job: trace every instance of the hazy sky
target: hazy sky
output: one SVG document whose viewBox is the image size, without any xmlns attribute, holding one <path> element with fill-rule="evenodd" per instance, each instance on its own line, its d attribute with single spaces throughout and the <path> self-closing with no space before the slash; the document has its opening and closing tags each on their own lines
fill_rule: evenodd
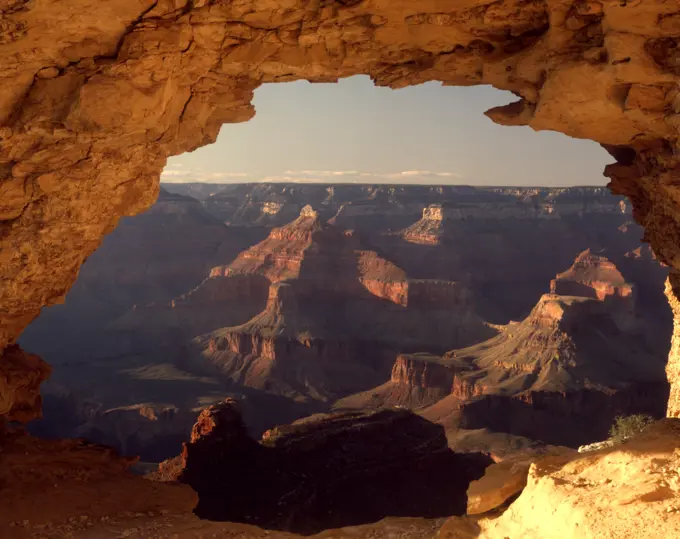
<svg viewBox="0 0 680 539">
<path fill-rule="evenodd" d="M 369 77 L 353 77 L 336 84 L 313 84 L 302 82 L 265 85 L 256 91 L 254 103 L 258 114 L 250 122 L 224 125 L 215 144 L 170 159 L 163 175 L 163 181 L 202 181 L 219 182 L 280 181 L 450 183 L 477 185 L 605 185 L 602 168 L 613 160 L 600 146 L 590 141 L 576 140 L 555 132 L 536 132 L 526 127 L 503 127 L 496 125 L 482 114 L 489 108 L 516 100 L 515 96 L 487 87 L 442 87 L 436 82 L 399 90 L 374 87 Z"/>
</svg>

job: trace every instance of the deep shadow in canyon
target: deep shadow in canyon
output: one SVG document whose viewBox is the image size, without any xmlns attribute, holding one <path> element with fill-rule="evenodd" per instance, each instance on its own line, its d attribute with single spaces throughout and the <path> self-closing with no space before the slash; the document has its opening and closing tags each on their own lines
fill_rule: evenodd
<svg viewBox="0 0 680 539">
<path fill-rule="evenodd" d="M 457 448 L 460 433 L 490 432 L 466 449 L 490 451 L 506 437 L 522 445 L 542 443 L 576 446 L 603 438 L 613 415 L 641 411 L 662 417 L 667 390 L 663 369 L 672 325 L 662 288 L 667 270 L 640 241 L 642 233 L 625 202 L 602 188 L 554 189 L 344 185 L 210 185 L 197 192 L 197 185 L 168 184 L 153 209 L 141 216 L 125 219 L 86 265 L 64 305 L 51 308 L 24 333 L 22 344 L 41 353 L 56 369 L 45 386 L 45 417 L 29 426 L 32 433 L 53 438 L 83 436 L 154 463 L 177 454 L 201 409 L 227 398 L 239 398 L 249 433 L 257 439 L 266 430 L 311 414 L 338 409 L 410 408 L 445 426 L 450 445 Z M 619 355 L 651 365 L 647 374 L 601 376 L 596 388 L 589 381 L 602 365 L 616 364 Z M 551 288 L 551 281 L 575 261 L 569 292 L 585 299 L 540 300 Z M 611 410 L 591 425 L 589 413 Z M 435 359 L 411 361 L 419 353 Z M 461 381 L 450 373 L 466 371 Z M 198 192 L 201 200 L 181 194 Z"/>
</svg>

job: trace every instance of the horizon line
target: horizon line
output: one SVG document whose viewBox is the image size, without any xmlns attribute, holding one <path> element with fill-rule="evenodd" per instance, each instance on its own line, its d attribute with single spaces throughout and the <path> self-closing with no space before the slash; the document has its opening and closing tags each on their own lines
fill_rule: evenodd
<svg viewBox="0 0 680 539">
<path fill-rule="evenodd" d="M 554 186 L 540 185 L 504 184 L 484 184 L 476 185 L 472 184 L 417 183 L 393 182 L 333 182 L 301 181 L 261 181 L 217 182 L 193 181 L 167 181 L 161 180 L 160 185 L 204 185 L 217 186 L 269 184 L 274 185 L 306 185 L 329 186 L 373 186 L 377 185 L 407 187 L 460 187 L 483 188 L 523 188 L 546 189 L 594 188 L 608 188 L 608 185 L 581 184 L 575 185 L 552 185 Z"/>
</svg>

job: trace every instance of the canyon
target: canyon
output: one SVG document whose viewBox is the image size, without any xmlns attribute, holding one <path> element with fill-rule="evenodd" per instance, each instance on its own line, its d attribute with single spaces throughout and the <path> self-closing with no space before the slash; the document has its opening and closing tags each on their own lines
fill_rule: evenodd
<svg viewBox="0 0 680 539">
<path fill-rule="evenodd" d="M 469 443 L 486 439 L 480 447 L 491 453 L 498 450 L 498 436 L 478 437 L 485 430 L 553 445 L 577 447 L 591 440 L 605 439 L 615 417 L 643 413 L 662 418 L 666 399 L 656 397 L 669 394 L 664 374 L 665 356 L 658 348 L 658 328 L 636 312 L 634 284 L 628 283 L 610 259 L 587 251 L 579 254 L 571 268 L 559 274 L 550 284 L 550 292 L 543 295 L 526 319 L 503 326 L 498 335 L 470 347 L 450 351 L 442 356 L 427 354 L 403 354 L 395 362 L 390 380 L 383 385 L 336 402 L 336 409 L 396 406 L 417 409 L 424 417 L 446 426 L 453 447 L 471 448 Z"/>
<path fill-rule="evenodd" d="M 44 387 L 45 417 L 28 426 L 34 434 L 58 438 L 83 436 L 154 463 L 176 454 L 201 409 L 229 397 L 240 399 L 251 436 L 304 416 L 333 409 L 373 409 L 379 406 L 406 406 L 443 425 L 453 447 L 492 452 L 509 439 L 520 446 L 542 443 L 576 446 L 601 439 L 617 413 L 645 411 L 661 417 L 667 392 L 663 374 L 671 317 L 661 289 L 668 270 L 640 242 L 641 233 L 623 200 L 599 188 L 552 189 L 360 186 L 290 185 L 213 186 L 200 202 L 180 193 L 198 189 L 199 184 L 167 184 L 153 211 L 128 221 L 81 271 L 86 284 L 102 275 L 101 290 L 114 290 L 121 306 L 127 299 L 127 310 L 103 309 L 92 287 L 74 288 L 63 305 L 54 307 L 26 331 L 20 343 L 48 359 L 56 371 Z M 582 377 L 564 387 L 542 387 L 512 396 L 493 379 L 514 370 L 551 381 L 561 379 L 560 369 L 553 373 L 551 362 L 581 361 L 590 369 L 599 354 L 621 354 L 649 365 L 652 374 L 630 371 L 636 388 L 611 395 L 587 390 Z M 446 365 L 452 349 L 473 349 L 457 360 L 464 372 L 476 361 L 474 347 L 497 349 L 489 381 L 478 381 L 489 397 Z M 164 288 L 154 285 L 172 253 L 190 250 L 195 254 L 174 261 L 173 272 L 186 281 L 188 290 L 169 300 Z M 591 341 L 573 342 L 571 328 L 558 330 L 566 322 L 587 328 L 593 324 L 621 346 L 615 350 Z M 360 227 L 346 230 L 337 223 L 342 209 L 368 200 L 372 205 Z M 398 231 L 373 226 L 396 207 L 410 206 L 412 222 Z M 559 427 L 554 416 L 525 418 L 536 407 L 531 400 L 553 394 L 552 406 L 569 428 Z M 240 207 L 229 210 L 242 216 L 237 225 L 211 197 L 235 190 L 243 197 Z M 148 242 L 177 212 L 184 216 L 171 244 Z M 206 259 L 217 264 L 197 275 L 202 245 L 193 238 L 210 239 L 219 230 L 219 243 L 205 247 Z M 284 214 L 300 211 L 289 223 L 262 225 L 262 216 L 273 219 L 272 200 Z M 514 426 L 495 419 L 497 406 L 519 406 Z M 596 426 L 581 427 L 589 413 L 604 406 L 610 409 Z M 149 303 L 133 303 L 136 291 L 146 279 L 154 283 L 146 292 Z M 598 377 L 614 393 L 612 384 L 609 370 Z M 493 313 L 502 324 L 491 323 L 478 313 Z M 581 251 L 587 244 L 612 258 Z M 512 321 L 517 311 L 528 317 L 523 323 Z M 330 190 L 339 201 L 325 205 Z M 305 202 L 321 200 L 319 212 Z M 247 237 L 253 244 L 236 253 Z M 538 426 L 532 431 L 521 430 L 527 422 Z M 73 338 L 62 327 L 78 328 Z"/>
<path fill-rule="evenodd" d="M 0 272 L 0 414 L 3 431 L 13 433 L 17 422 L 40 416 L 39 387 L 50 370 L 38 356 L 18 349 L 15 342 L 43 307 L 63 301 L 84 262 L 123 218 L 150 207 L 158 195 L 159 175 L 168 157 L 214 141 L 222 123 L 246 121 L 254 116 L 253 90 L 262 84 L 302 79 L 324 83 L 363 73 L 379 85 L 398 88 L 434 80 L 450 85 L 488 84 L 514 93 L 519 100 L 486 113 L 498 124 L 550 130 L 600 142 L 617 161 L 605 169 L 613 193 L 626 196 L 657 258 L 671 269 L 665 291 L 676 321 L 680 316 L 678 174 L 678 9 L 676 3 L 659 0 L 522 0 L 434 2 L 339 1 L 319 2 L 115 0 L 104 5 L 86 0 L 33 2 L 6 0 L 0 3 L 0 79 Z M 500 518 L 448 522 L 439 535 L 478 537 L 551 537 L 560 527 L 573 537 L 667 537 L 677 528 L 677 427 L 680 410 L 680 324 L 674 323 L 666 374 L 670 385 L 666 421 L 630 444 L 588 457 L 567 457 L 532 465 L 525 491 Z M 557 300 L 544 304 L 538 318 L 547 319 L 559 312 L 585 312 L 602 319 L 607 298 L 574 301 Z M 524 306 L 516 297 L 502 306 L 490 299 L 480 316 L 498 325 L 508 304 L 517 310 L 511 318 L 522 319 L 539 298 Z M 51 481 L 50 445 L 34 443 L 35 451 L 16 451 L 33 459 L 29 468 L 45 467 L 45 485 Z M 440 235 L 428 227 L 402 240 L 424 253 Z M 23 509 L 49 498 L 40 484 L 22 491 Z M 88 453 L 77 449 L 62 475 L 67 483 Z M 211 384 L 197 375 L 172 371 L 175 379 Z M 142 483 L 130 480 L 128 489 L 113 490 L 134 506 L 144 507 L 124 494 Z M 388 533 L 389 523 L 380 528 L 347 531 L 356 535 Z M 396 257 L 392 262 L 413 278 L 423 278 Z M 544 283 L 567 268 L 578 253 L 573 253 Z M 624 251 L 633 266 L 637 260 L 636 246 Z M 30 532 L 14 525 L 10 537 Z M 361 223 L 362 209 L 347 215 Z M 193 525 L 185 520 L 174 522 L 185 529 Z M 614 254 L 607 256 L 625 274 Z M 569 496 L 577 486 L 583 496 Z M 30 438 L 15 443 L 31 446 Z M 609 315 L 610 331 L 617 322 Z M 53 536 L 65 536 L 56 527 Z"/>
</svg>

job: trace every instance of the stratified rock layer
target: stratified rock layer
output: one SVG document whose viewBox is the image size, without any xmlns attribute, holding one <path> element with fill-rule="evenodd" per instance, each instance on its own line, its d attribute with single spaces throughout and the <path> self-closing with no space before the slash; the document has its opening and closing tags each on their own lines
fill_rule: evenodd
<svg viewBox="0 0 680 539">
<path fill-rule="evenodd" d="M 465 513 L 465 491 L 470 480 L 480 477 L 489 459 L 480 455 L 457 455 L 448 449 L 443 429 L 407 411 L 384 411 L 372 413 L 343 413 L 313 416 L 266 432 L 259 443 L 249 437 L 233 401 L 228 400 L 203 410 L 180 457 L 161 465 L 158 479 L 178 479 L 192 486 L 200 497 L 195 513 L 204 518 L 254 523 L 264 527 L 307 533 L 329 528 L 375 521 L 386 516 L 422 516 L 433 517 Z"/>
<path fill-rule="evenodd" d="M 283 395 L 329 401 L 374 386 L 384 378 L 399 351 L 429 349 L 442 353 L 450 348 L 482 341 L 497 332 L 475 314 L 472 294 L 463 284 L 444 280 L 410 279 L 402 269 L 373 251 L 364 249 L 359 235 L 322 221 L 314 210 L 307 205 L 296 220 L 272 231 L 267 239 L 240 254 L 232 264 L 213 269 L 208 281 L 265 277 L 271 281 L 266 308 L 247 322 L 233 327 L 225 327 L 194 339 L 200 350 L 193 367 L 215 366 L 219 372 L 237 383 Z"/>
<path fill-rule="evenodd" d="M 361 408 L 399 405 L 417 409 L 427 418 L 447 426 L 454 447 L 458 447 L 461 429 L 480 431 L 484 429 L 552 444 L 576 447 L 605 437 L 615 416 L 642 412 L 661 417 L 664 413 L 668 388 L 664 375 L 665 358 L 646 338 L 645 328 L 637 315 L 633 286 L 608 258 L 587 251 L 580 254 L 571 268 L 553 280 L 552 288 L 572 295 L 544 294 L 526 319 L 503 326 L 498 335 L 478 344 L 448 352 L 442 357 L 429 354 L 402 355 L 395 363 L 391 380 L 383 385 L 338 401 L 336 408 Z"/>
<path fill-rule="evenodd" d="M 263 83 L 307 79 L 321 82 L 357 74 L 369 74 L 377 84 L 397 88 L 432 80 L 454 85 L 490 84 L 521 96 L 518 102 L 488 112 L 497 123 L 550 129 L 604 143 L 618 161 L 606 170 L 615 191 L 629 196 L 654 248 L 665 263 L 680 267 L 680 243 L 677 142 L 679 101 L 678 96 L 678 6 L 663 0 L 636 1 L 506 0 L 490 3 L 478 0 L 443 3 L 424 0 L 416 2 L 319 2 L 253 0 L 240 2 L 141 0 L 115 0 L 104 5 L 87 0 L 69 0 L 57 3 L 6 0 L 0 5 L 3 37 L 0 41 L 0 160 L 1 278 L 0 283 L 0 348 L 13 341 L 43 306 L 60 300 L 77 276 L 78 268 L 120 218 L 149 206 L 158 193 L 158 176 L 168 157 L 214 141 L 222 123 L 245 121 L 253 116 L 252 91 Z"/>
</svg>

